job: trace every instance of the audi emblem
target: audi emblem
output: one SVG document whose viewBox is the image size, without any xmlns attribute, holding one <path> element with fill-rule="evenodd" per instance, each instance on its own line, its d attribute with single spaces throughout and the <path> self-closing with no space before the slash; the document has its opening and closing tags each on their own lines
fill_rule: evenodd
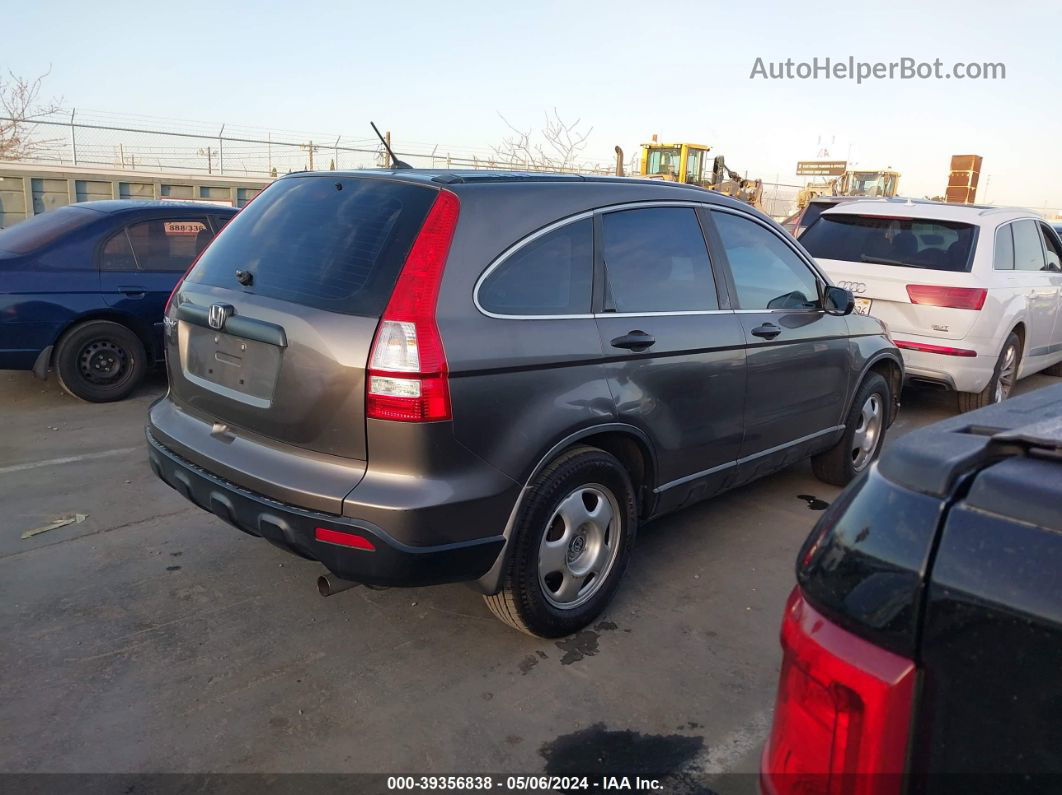
<svg viewBox="0 0 1062 795">
<path fill-rule="evenodd" d="M 209 307 L 208 318 L 208 323 L 211 329 L 220 330 L 224 327 L 227 318 L 233 313 L 233 306 L 226 304 L 213 304 Z"/>
<path fill-rule="evenodd" d="M 847 289 L 853 293 L 864 293 L 866 290 L 866 284 L 862 282 L 848 281 L 840 281 L 836 284 L 843 288 Z"/>
</svg>

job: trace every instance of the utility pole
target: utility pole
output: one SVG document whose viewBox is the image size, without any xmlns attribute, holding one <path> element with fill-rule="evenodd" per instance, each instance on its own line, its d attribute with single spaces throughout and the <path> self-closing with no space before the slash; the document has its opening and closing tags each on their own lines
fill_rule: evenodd
<svg viewBox="0 0 1062 795">
<path fill-rule="evenodd" d="M 77 157 L 76 138 L 74 122 L 76 112 L 76 108 L 72 110 L 70 120 L 70 137 L 72 150 L 73 162 L 74 167 L 78 165 Z"/>
<path fill-rule="evenodd" d="M 314 152 L 315 146 L 312 140 L 305 145 L 299 145 L 299 147 L 308 150 L 308 166 L 310 171 L 314 170 Z"/>
<path fill-rule="evenodd" d="M 386 139 L 388 153 L 387 158 L 388 166 L 394 169 L 395 165 L 390 156 L 391 146 L 391 135 L 390 131 L 386 131 L 385 136 L 385 141 Z"/>
</svg>

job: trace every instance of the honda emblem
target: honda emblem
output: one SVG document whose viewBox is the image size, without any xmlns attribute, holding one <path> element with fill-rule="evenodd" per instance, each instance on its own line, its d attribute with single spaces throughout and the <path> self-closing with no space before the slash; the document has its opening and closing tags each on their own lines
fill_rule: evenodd
<svg viewBox="0 0 1062 795">
<path fill-rule="evenodd" d="M 211 329 L 219 330 L 223 328 L 227 319 L 233 313 L 233 306 L 226 304 L 212 304 L 209 308 L 208 319 L 208 323 Z"/>
</svg>

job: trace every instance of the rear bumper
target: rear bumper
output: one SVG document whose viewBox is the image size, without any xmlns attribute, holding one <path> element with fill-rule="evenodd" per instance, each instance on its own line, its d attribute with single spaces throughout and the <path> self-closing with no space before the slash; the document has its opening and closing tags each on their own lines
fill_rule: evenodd
<svg viewBox="0 0 1062 795">
<path fill-rule="evenodd" d="M 381 528 L 370 522 L 307 510 L 283 503 L 228 482 L 185 459 L 156 440 L 149 430 L 147 436 L 150 466 L 162 480 L 194 503 L 248 534 L 261 537 L 299 556 L 318 561 L 337 576 L 352 581 L 385 586 L 416 586 L 478 579 L 491 568 L 506 542 L 501 535 L 454 543 L 431 546 L 412 546 L 400 543 Z M 373 544 L 373 552 L 317 540 L 317 528 L 360 536 Z"/>
<path fill-rule="evenodd" d="M 963 340 L 951 341 L 938 338 L 907 334 L 895 334 L 897 340 L 940 346 L 951 346 L 957 348 L 976 351 L 977 355 L 972 357 L 957 356 L 901 349 L 905 365 L 905 376 L 908 381 L 927 381 L 942 384 L 953 390 L 964 392 L 980 392 L 987 386 L 994 372 L 998 353 L 980 349 L 983 348 Z"/>
</svg>

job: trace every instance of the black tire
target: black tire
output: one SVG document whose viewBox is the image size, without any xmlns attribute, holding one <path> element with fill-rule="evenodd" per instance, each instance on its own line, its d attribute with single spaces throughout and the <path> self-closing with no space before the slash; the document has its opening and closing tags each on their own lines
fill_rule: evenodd
<svg viewBox="0 0 1062 795">
<path fill-rule="evenodd" d="M 877 373 L 870 373 L 865 378 L 856 394 L 845 422 L 845 429 L 840 441 L 828 450 L 811 458 L 813 471 L 818 480 L 837 486 L 844 486 L 873 463 L 879 455 L 889 423 L 889 416 L 892 409 L 892 394 L 886 379 Z M 869 420 L 863 410 L 876 405 L 877 411 L 876 425 L 872 414 Z M 857 435 L 863 433 L 859 438 L 866 443 L 857 445 Z M 868 439 L 864 429 L 872 430 L 872 436 Z"/>
<path fill-rule="evenodd" d="M 1005 341 L 988 385 L 981 391 L 976 393 L 968 392 L 958 392 L 958 407 L 960 413 L 964 413 L 991 405 L 1007 398 L 1016 381 L 1017 374 L 1021 359 L 1022 348 L 1020 338 L 1012 331 Z M 1008 352 L 1013 349 L 1013 360 L 1010 384 L 1003 387 L 1002 396 L 999 387 L 1004 366 L 1007 361 Z"/>
<path fill-rule="evenodd" d="M 634 492 L 628 472 L 614 456 L 597 448 L 580 446 L 565 452 L 547 466 L 535 479 L 519 511 L 510 541 L 512 546 L 498 594 L 485 596 L 487 605 L 497 618 L 518 630 L 537 637 L 554 638 L 571 634 L 585 627 L 599 615 L 615 594 L 628 563 L 636 534 L 637 516 Z M 549 540 L 549 534 L 559 534 L 555 541 L 564 541 L 556 526 L 567 528 L 568 524 L 560 512 L 563 503 L 578 495 L 589 512 L 598 511 L 597 494 L 605 497 L 612 518 L 605 532 L 618 549 L 602 553 L 609 561 L 596 585 L 588 574 L 569 607 L 559 607 L 563 589 L 553 573 L 540 575 L 540 551 Z M 579 568 L 581 558 L 596 549 L 585 530 L 582 544 L 574 537 L 564 548 L 564 566 Z"/>
<path fill-rule="evenodd" d="M 141 383 L 146 370 L 146 356 L 144 346 L 139 337 L 125 325 L 105 320 L 92 320 L 75 326 L 66 332 L 57 345 L 55 357 L 55 369 L 60 385 L 71 395 L 89 402 L 109 402 L 123 399 Z"/>
</svg>

